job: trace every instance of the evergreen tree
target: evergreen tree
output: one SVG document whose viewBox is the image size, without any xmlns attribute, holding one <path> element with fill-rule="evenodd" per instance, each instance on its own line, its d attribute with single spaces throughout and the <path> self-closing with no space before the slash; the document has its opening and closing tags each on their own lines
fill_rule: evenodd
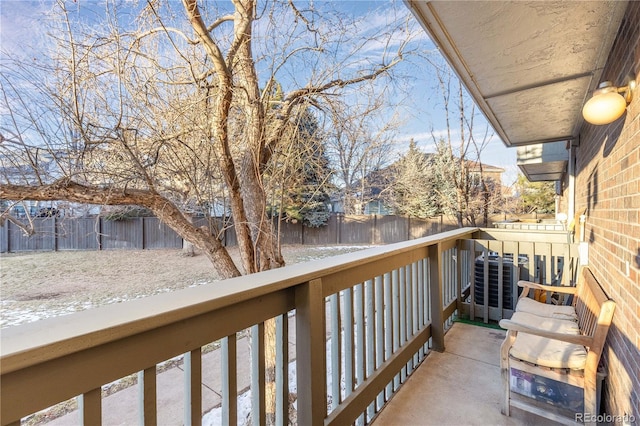
<svg viewBox="0 0 640 426">
<path fill-rule="evenodd" d="M 464 170 L 462 170 L 460 161 L 454 155 L 452 151 L 451 146 L 441 139 L 436 144 L 436 151 L 432 159 L 430 166 L 433 179 L 433 192 L 441 213 L 451 215 L 457 218 L 460 225 L 462 213 L 460 207 L 458 185 L 463 185 Z"/>
<path fill-rule="evenodd" d="M 309 109 L 305 109 L 300 113 L 292 127 L 288 145 L 286 151 L 281 154 L 281 159 L 272 173 L 281 178 L 274 183 L 280 187 L 274 187 L 270 211 L 274 214 L 282 214 L 285 219 L 299 221 L 310 227 L 317 227 L 326 225 L 331 213 L 329 208 L 330 200 L 328 193 L 331 187 L 330 179 L 331 171 L 325 149 L 317 119 Z"/>
<path fill-rule="evenodd" d="M 433 175 L 431 169 L 429 156 L 418 149 L 413 139 L 412 139 L 407 153 L 394 165 L 395 181 L 393 185 L 394 203 L 394 208 L 399 214 L 416 217 L 424 218 L 431 217 L 440 213 L 439 205 L 435 196 Z"/>
<path fill-rule="evenodd" d="M 555 191 L 554 182 L 530 182 L 525 176 L 520 174 L 517 180 L 517 187 L 519 195 L 520 205 L 520 210 L 524 213 L 530 213 L 534 212 L 543 213 L 553 213 L 555 210 Z"/>
</svg>

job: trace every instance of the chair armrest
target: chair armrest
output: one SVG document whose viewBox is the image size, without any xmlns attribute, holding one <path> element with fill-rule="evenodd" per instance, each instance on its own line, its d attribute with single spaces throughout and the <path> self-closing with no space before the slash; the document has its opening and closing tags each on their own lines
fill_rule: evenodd
<svg viewBox="0 0 640 426">
<path fill-rule="evenodd" d="M 537 289 L 546 291 L 562 293 L 567 294 L 576 294 L 576 287 L 568 286 L 554 286 L 544 285 L 528 281 L 521 280 L 516 284 L 520 287 L 527 287 L 530 289 Z"/>
<path fill-rule="evenodd" d="M 509 320 L 504 319 L 499 322 L 500 327 L 512 331 L 521 332 L 547 338 L 557 340 L 589 347 L 593 345 L 593 338 L 588 336 L 557 333 L 544 330 L 533 327 Z"/>
</svg>

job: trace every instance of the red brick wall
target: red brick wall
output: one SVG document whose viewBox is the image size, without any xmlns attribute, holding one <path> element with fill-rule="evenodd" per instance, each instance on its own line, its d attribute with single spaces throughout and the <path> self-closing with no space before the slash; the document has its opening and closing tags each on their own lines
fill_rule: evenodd
<svg viewBox="0 0 640 426">
<path fill-rule="evenodd" d="M 617 302 L 617 306 L 603 359 L 608 376 L 606 380 L 603 412 L 614 415 L 635 415 L 636 422 L 640 423 L 640 183 L 640 89 L 638 89 L 625 117 L 609 125 L 597 126 L 586 124 L 582 129 L 576 155 L 576 211 L 586 210 L 586 240 L 589 244 L 589 263 L 596 277 L 608 295 Z M 622 85 L 627 74 L 632 73 L 636 75 L 640 73 L 640 2 L 630 2 L 626 16 L 604 70 L 603 80 L 611 80 L 617 85 Z"/>
</svg>

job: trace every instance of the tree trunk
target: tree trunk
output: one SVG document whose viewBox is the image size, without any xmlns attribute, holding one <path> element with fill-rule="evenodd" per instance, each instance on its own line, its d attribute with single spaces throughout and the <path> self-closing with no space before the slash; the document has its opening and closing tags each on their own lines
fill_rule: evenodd
<svg viewBox="0 0 640 426">
<path fill-rule="evenodd" d="M 183 242 L 182 255 L 186 257 L 191 257 L 195 256 L 195 248 L 193 244 L 189 241 L 183 238 Z M 190 216 L 186 216 L 186 218 L 192 225 L 193 223 L 193 217 L 189 215 Z"/>
</svg>

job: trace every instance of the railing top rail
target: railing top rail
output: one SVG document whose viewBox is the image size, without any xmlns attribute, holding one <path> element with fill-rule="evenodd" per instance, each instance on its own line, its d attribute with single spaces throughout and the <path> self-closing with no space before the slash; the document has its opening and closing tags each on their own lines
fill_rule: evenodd
<svg viewBox="0 0 640 426">
<path fill-rule="evenodd" d="M 396 255 L 454 239 L 467 239 L 479 228 L 462 228 L 414 240 L 387 245 L 325 259 L 292 265 L 287 267 L 221 281 L 211 285 L 205 285 L 107 306 L 3 329 L 0 334 L 0 372 L 4 374 L 92 347 L 131 336 L 160 327 L 268 294 L 296 286 L 301 283 L 377 261 L 391 255 Z"/>
<path fill-rule="evenodd" d="M 568 243 L 569 232 L 566 230 L 533 230 L 490 228 L 479 228 L 473 235 L 472 239 L 493 239 L 507 241 L 520 241 L 535 242 L 558 243 Z"/>
</svg>

